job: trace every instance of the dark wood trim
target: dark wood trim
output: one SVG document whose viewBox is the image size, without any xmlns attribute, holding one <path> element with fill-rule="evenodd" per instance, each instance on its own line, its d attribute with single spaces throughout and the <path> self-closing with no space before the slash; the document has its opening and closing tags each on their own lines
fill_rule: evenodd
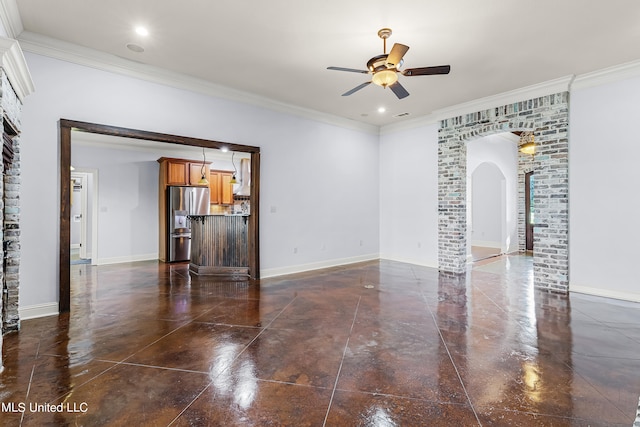
<svg viewBox="0 0 640 427">
<path fill-rule="evenodd" d="M 253 152 L 251 155 L 251 173 L 250 202 L 251 214 L 249 218 L 249 238 L 248 242 L 249 250 L 249 265 L 250 277 L 256 280 L 260 278 L 259 237 L 259 219 L 260 193 L 260 152 Z"/>
<path fill-rule="evenodd" d="M 60 121 L 59 124 L 59 153 L 60 175 L 60 217 L 59 222 L 60 226 L 59 237 L 60 248 L 59 253 L 59 312 L 70 312 L 70 207 L 71 181 L 71 128 Z"/>
<path fill-rule="evenodd" d="M 529 251 L 533 251 L 534 247 L 533 237 L 534 231 L 533 229 L 534 225 L 531 220 L 530 209 L 531 192 L 530 191 L 530 180 L 534 173 L 533 171 L 525 173 L 525 249 Z"/>
<path fill-rule="evenodd" d="M 61 119 L 60 122 L 65 126 L 72 128 L 73 130 L 106 135 L 162 142 L 190 146 L 195 146 L 216 149 L 221 149 L 225 147 L 232 151 L 251 153 L 260 151 L 259 147 L 210 140 L 145 131 L 91 123 Z"/>
<path fill-rule="evenodd" d="M 70 237 L 71 147 L 71 130 L 121 137 L 216 149 L 226 148 L 232 151 L 251 153 L 251 172 L 250 197 L 251 209 L 249 239 L 249 265 L 251 277 L 255 279 L 259 279 L 259 221 L 260 151 L 259 147 L 159 133 L 64 119 L 60 119 L 58 124 L 59 128 L 60 207 L 59 252 L 59 312 L 70 312 Z"/>
</svg>

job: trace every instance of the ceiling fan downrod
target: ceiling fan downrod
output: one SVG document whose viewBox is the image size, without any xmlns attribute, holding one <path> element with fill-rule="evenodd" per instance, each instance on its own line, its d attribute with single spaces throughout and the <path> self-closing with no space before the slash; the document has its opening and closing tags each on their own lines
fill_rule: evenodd
<svg viewBox="0 0 640 427">
<path fill-rule="evenodd" d="M 386 48 L 386 39 L 390 37 L 393 31 L 389 28 L 383 28 L 378 31 L 378 36 L 383 39 L 383 53 L 387 55 Z"/>
</svg>

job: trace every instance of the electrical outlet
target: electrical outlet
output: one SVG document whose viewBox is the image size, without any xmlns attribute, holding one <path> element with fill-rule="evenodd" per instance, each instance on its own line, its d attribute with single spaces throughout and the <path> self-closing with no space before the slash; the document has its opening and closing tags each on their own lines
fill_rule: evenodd
<svg viewBox="0 0 640 427">
<path fill-rule="evenodd" d="M 298 248 L 296 247 L 293 248 L 293 253 L 296 254 L 298 253 Z"/>
</svg>

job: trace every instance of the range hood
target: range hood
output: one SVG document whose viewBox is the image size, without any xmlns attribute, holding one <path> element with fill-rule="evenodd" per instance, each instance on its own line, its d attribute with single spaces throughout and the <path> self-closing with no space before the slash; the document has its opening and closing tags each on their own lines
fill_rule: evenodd
<svg viewBox="0 0 640 427">
<path fill-rule="evenodd" d="M 251 180 L 250 169 L 250 159 L 241 159 L 240 164 L 240 185 L 238 189 L 235 194 L 239 196 L 250 196 L 250 184 Z"/>
</svg>

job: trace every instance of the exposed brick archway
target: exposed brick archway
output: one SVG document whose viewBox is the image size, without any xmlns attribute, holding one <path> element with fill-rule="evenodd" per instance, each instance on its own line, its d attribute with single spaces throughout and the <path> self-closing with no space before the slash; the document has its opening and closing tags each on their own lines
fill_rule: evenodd
<svg viewBox="0 0 640 427">
<path fill-rule="evenodd" d="M 466 144 L 468 140 L 501 132 L 529 130 L 534 132 L 537 145 L 535 159 L 523 154 L 519 154 L 519 187 L 523 188 L 524 173 L 533 170 L 536 177 L 536 186 L 534 195 L 536 224 L 534 231 L 534 285 L 539 288 L 568 293 L 568 92 L 563 92 L 443 120 L 440 124 L 438 147 L 438 207 L 439 211 L 438 228 L 438 257 L 439 269 L 444 272 L 462 274 L 466 272 L 467 235 L 467 221 Z M 518 215 L 519 241 L 524 239 L 524 194 L 518 196 Z M 524 242 L 520 241 L 519 248 L 524 251 Z"/>
</svg>

